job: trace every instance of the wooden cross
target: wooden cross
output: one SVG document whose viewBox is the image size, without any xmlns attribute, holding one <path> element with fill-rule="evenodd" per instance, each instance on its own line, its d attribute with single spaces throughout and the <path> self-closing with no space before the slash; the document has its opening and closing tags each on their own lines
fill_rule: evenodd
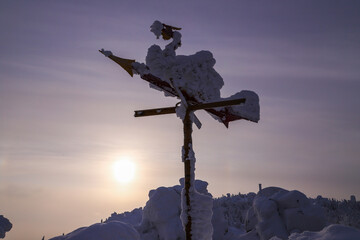
<svg viewBox="0 0 360 240">
<path fill-rule="evenodd" d="M 189 153 L 192 149 L 192 122 L 191 113 L 197 110 L 204 110 L 218 107 L 222 107 L 241 104 L 246 102 L 246 98 L 241 98 L 239 99 L 229 100 L 225 101 L 221 101 L 206 103 L 201 103 L 194 105 L 188 105 L 186 109 L 185 116 L 183 120 L 183 132 L 184 136 L 183 153 L 182 160 L 184 163 L 185 183 L 184 187 L 185 191 L 186 207 L 186 214 L 188 217 L 185 229 L 186 236 L 186 240 L 191 240 L 192 238 L 191 232 L 192 226 L 192 218 L 190 212 L 191 208 L 190 199 L 190 189 L 194 187 L 195 178 L 194 180 L 195 163 L 191 164 L 192 160 Z M 135 117 L 153 116 L 158 115 L 169 114 L 176 113 L 176 107 L 168 107 L 166 108 L 160 108 L 143 110 L 139 110 L 135 111 Z"/>
<path fill-rule="evenodd" d="M 229 106 L 243 104 L 246 102 L 246 98 L 243 98 L 203 103 L 187 95 L 186 91 L 182 91 L 174 85 L 174 84 L 171 78 L 169 83 L 151 74 L 142 74 L 141 78 L 170 95 L 178 98 L 181 100 L 181 104 L 185 109 L 185 115 L 182 120 L 183 122 L 183 129 L 184 137 L 183 154 L 182 159 L 184 163 L 185 183 L 184 187 L 185 191 L 186 210 L 186 216 L 188 216 L 187 222 L 185 228 L 186 240 L 191 240 L 192 236 L 191 232 L 192 226 L 192 219 L 190 211 L 191 209 L 190 189 L 194 189 L 194 164 L 191 163 L 192 159 L 190 155 L 192 148 L 192 124 L 195 123 L 199 129 L 202 123 L 194 116 L 194 112 L 198 110 L 204 110 L 210 114 L 214 115 L 228 127 L 229 122 L 236 120 L 243 119 L 253 121 L 242 116 L 236 114 L 229 110 Z M 153 116 L 176 113 L 177 106 L 172 107 L 158 108 L 142 110 L 136 110 L 134 116 L 139 117 Z M 133 77 L 133 71 L 132 64 L 135 60 L 124 59 L 113 55 L 109 51 L 99 50 L 99 51 L 117 63 Z"/>
</svg>

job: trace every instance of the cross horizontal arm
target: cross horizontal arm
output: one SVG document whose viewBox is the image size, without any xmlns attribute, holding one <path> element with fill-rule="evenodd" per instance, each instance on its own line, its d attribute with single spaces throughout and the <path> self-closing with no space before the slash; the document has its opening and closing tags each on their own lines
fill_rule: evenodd
<svg viewBox="0 0 360 240">
<path fill-rule="evenodd" d="M 136 110 L 134 116 L 137 117 L 153 116 L 158 115 L 171 114 L 176 113 L 176 107 L 167 107 L 165 108 L 148 109 L 146 110 Z"/>
<path fill-rule="evenodd" d="M 243 103 L 245 103 L 246 99 L 245 98 L 241 98 L 241 99 L 228 100 L 215 102 L 205 103 L 201 103 L 193 105 L 189 105 L 188 108 L 191 111 L 214 108 L 219 107 L 223 107 L 233 105 L 237 105 Z M 136 110 L 134 116 L 137 117 L 153 116 L 158 115 L 171 114 L 176 113 L 176 107 L 167 107 L 165 108 L 160 108 L 141 110 Z"/>
<path fill-rule="evenodd" d="M 242 98 L 238 99 L 228 100 L 215 102 L 205 103 L 200 103 L 192 105 L 191 105 L 188 107 L 190 111 L 193 111 L 203 109 L 207 109 L 220 107 L 224 107 L 234 105 L 238 105 L 246 102 L 246 100 L 245 98 Z"/>
</svg>

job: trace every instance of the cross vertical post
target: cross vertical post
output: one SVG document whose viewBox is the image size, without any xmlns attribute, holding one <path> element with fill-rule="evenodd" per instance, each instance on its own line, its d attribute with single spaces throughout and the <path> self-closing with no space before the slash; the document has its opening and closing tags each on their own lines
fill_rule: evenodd
<svg viewBox="0 0 360 240">
<path fill-rule="evenodd" d="M 185 228 L 186 240 L 192 240 L 191 228 L 192 230 L 192 219 L 190 213 L 191 208 L 190 199 L 190 189 L 194 184 L 194 174 L 192 174 L 195 170 L 190 168 L 194 167 L 194 162 L 192 165 L 190 161 L 194 161 L 194 159 L 190 159 L 190 151 L 192 151 L 192 128 L 191 111 L 188 109 L 186 109 L 186 113 L 183 122 L 184 141 L 183 150 L 183 157 L 185 177 L 184 182 L 185 195 L 186 205 L 186 211 L 187 220 Z"/>
<path fill-rule="evenodd" d="M 204 110 L 235 105 L 244 104 L 247 100 L 244 98 L 240 98 L 238 99 L 224 100 L 215 102 L 199 103 L 192 105 L 186 103 L 186 99 L 183 100 L 186 104 L 184 117 L 182 118 L 184 139 L 182 159 L 184 163 L 184 187 L 183 194 L 184 200 L 183 211 L 186 215 L 185 232 L 186 240 L 192 240 L 193 238 L 192 230 L 194 226 L 193 225 L 193 217 L 191 213 L 192 207 L 192 193 L 195 189 L 195 161 L 193 148 L 192 143 L 192 136 L 193 128 L 192 128 L 194 116 L 193 112 L 197 110 Z M 168 107 L 164 108 L 159 108 L 143 110 L 136 110 L 134 116 L 137 117 L 154 116 L 168 114 L 176 114 L 176 107 Z"/>
</svg>

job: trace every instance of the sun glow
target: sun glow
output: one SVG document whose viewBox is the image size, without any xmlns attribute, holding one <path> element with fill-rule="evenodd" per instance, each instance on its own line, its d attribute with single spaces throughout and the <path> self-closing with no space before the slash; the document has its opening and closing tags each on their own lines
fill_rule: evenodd
<svg viewBox="0 0 360 240">
<path fill-rule="evenodd" d="M 117 181 L 121 183 L 128 183 L 132 181 L 134 179 L 135 175 L 136 166 L 134 162 L 131 160 L 127 158 L 123 158 L 114 162 L 113 166 L 113 170 L 114 176 Z"/>
</svg>

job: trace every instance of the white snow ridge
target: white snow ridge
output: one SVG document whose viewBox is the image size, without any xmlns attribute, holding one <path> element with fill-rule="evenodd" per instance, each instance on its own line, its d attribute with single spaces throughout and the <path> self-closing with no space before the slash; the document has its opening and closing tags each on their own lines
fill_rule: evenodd
<svg viewBox="0 0 360 240">
<path fill-rule="evenodd" d="M 214 199 L 207 190 L 207 182 L 195 180 L 195 190 L 213 201 L 212 213 L 212 224 L 213 231 L 211 236 L 195 238 L 197 232 L 193 232 L 194 240 L 200 239 L 227 240 L 277 240 L 281 239 L 298 240 L 360 240 L 360 234 L 360 202 L 353 202 L 345 201 L 335 204 L 333 200 L 322 198 L 310 199 L 297 190 L 291 191 L 275 187 L 265 188 L 257 194 L 251 193 L 244 195 L 229 195 Z M 144 208 L 135 209 L 131 212 L 119 214 L 114 213 L 103 223 L 97 223 L 88 227 L 81 228 L 63 236 L 55 237 L 50 240 L 154 240 L 185 240 L 185 233 L 180 219 L 181 209 L 181 184 L 171 187 L 160 187 L 149 192 L 149 199 Z M 332 217 L 332 211 L 341 206 L 341 210 L 338 214 L 338 218 L 350 219 L 351 214 L 357 217 L 347 224 L 358 228 L 337 224 Z M 344 211 L 343 203 L 349 211 Z"/>
</svg>

